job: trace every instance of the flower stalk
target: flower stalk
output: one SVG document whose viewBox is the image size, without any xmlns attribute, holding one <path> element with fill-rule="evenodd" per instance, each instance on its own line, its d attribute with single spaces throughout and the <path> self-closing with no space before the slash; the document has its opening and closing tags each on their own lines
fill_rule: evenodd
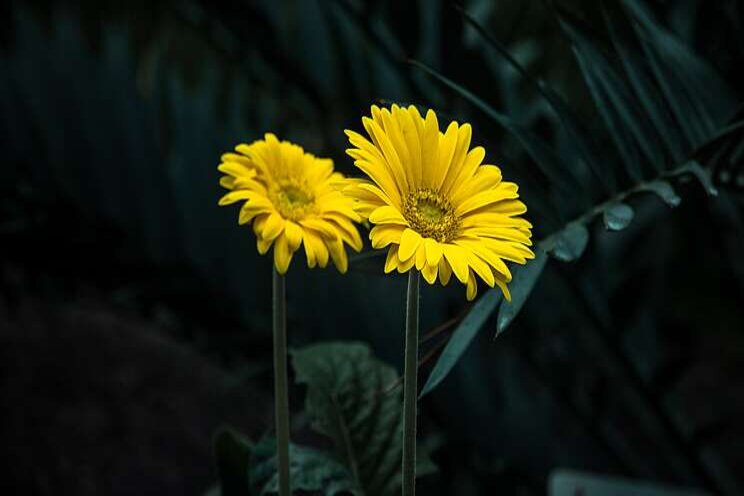
<svg viewBox="0 0 744 496">
<path fill-rule="evenodd" d="M 277 463 L 280 496 L 291 496 L 289 464 L 289 440 L 290 436 L 287 367 L 286 307 L 285 290 L 285 277 L 275 269 L 273 273 L 273 337 L 274 367 L 276 443 Z"/>
<path fill-rule="evenodd" d="M 419 329 L 419 281 L 420 275 L 417 270 L 410 270 L 409 274 L 407 292 L 406 334 L 405 347 L 404 382 L 404 419 L 402 465 L 402 496 L 414 496 L 415 492 L 416 443 L 417 389 L 417 372 Z"/>
</svg>

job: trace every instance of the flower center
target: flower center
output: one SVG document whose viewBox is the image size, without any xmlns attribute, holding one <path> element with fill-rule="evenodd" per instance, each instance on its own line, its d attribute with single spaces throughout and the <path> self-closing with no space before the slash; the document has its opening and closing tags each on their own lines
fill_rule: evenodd
<svg viewBox="0 0 744 496">
<path fill-rule="evenodd" d="M 296 220 L 303 218 L 314 209 L 314 196 L 309 192 L 305 186 L 293 181 L 282 181 L 268 193 L 272 202 L 282 216 L 287 219 Z"/>
<path fill-rule="evenodd" d="M 460 221 L 454 213 L 454 209 L 449 201 L 430 189 L 420 189 L 410 193 L 404 198 L 402 207 L 403 215 L 410 224 L 412 228 L 422 236 L 432 238 L 440 242 L 448 242 L 455 238 L 459 231 Z"/>
</svg>

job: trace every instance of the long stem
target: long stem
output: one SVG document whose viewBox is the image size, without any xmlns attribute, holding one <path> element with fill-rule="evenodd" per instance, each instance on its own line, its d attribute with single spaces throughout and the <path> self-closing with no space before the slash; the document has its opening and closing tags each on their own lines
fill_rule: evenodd
<svg viewBox="0 0 744 496">
<path fill-rule="evenodd" d="M 419 312 L 419 272 L 413 268 L 409 273 L 407 293 L 407 309 L 404 374 L 404 418 L 402 474 L 402 496 L 415 496 L 416 439 L 417 375 Z"/>
<path fill-rule="evenodd" d="M 273 306 L 274 372 L 275 402 L 276 446 L 279 485 L 279 496 L 291 496 L 289 464 L 289 413 L 287 375 L 287 354 L 285 282 L 285 278 L 274 269 L 273 274 Z"/>
</svg>

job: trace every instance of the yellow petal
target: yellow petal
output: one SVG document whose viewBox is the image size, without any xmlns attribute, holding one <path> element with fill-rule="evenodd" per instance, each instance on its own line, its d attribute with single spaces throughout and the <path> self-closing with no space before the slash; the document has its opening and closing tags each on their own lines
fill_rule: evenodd
<svg viewBox="0 0 744 496">
<path fill-rule="evenodd" d="M 474 275 L 472 271 L 471 271 L 468 278 L 467 282 L 466 295 L 468 301 L 472 301 L 476 297 L 477 293 L 477 282 Z"/>
<path fill-rule="evenodd" d="M 369 221 L 375 224 L 397 224 L 405 226 L 408 226 L 408 223 L 402 215 L 399 210 L 394 207 L 387 205 L 375 209 L 369 217 Z"/>
<path fill-rule="evenodd" d="M 232 204 L 242 200 L 246 200 L 250 198 L 255 194 L 251 191 L 245 190 L 238 190 L 236 191 L 231 191 L 227 193 L 221 197 L 218 203 L 219 206 L 223 206 Z"/>
<path fill-rule="evenodd" d="M 311 229 L 322 234 L 326 239 L 336 239 L 340 235 L 331 223 L 322 219 L 311 217 L 299 219 L 300 226 Z"/>
<path fill-rule="evenodd" d="M 363 123 L 370 136 L 377 145 L 385 158 L 387 167 L 395 181 L 400 192 L 404 193 L 408 191 L 408 187 L 405 172 L 399 158 L 394 146 L 385 132 L 378 123 L 364 116 Z"/>
<path fill-rule="evenodd" d="M 382 225 L 373 227 L 369 235 L 371 242 L 373 248 L 377 249 L 386 247 L 392 243 L 399 244 L 405 228 L 403 226 L 393 225 Z"/>
<path fill-rule="evenodd" d="M 397 244 L 393 246 L 391 246 L 387 254 L 384 270 L 385 274 L 390 273 L 396 269 L 398 265 L 398 258 L 397 254 L 398 250 Z"/>
<path fill-rule="evenodd" d="M 451 196 L 455 196 L 459 189 L 470 180 L 474 177 L 475 172 L 485 158 L 485 148 L 478 146 L 469 151 L 466 156 L 465 160 L 457 175 L 450 185 L 448 191 L 445 192 Z"/>
<path fill-rule="evenodd" d="M 340 239 L 336 240 L 331 240 L 327 241 L 328 250 L 335 265 L 339 271 L 339 272 L 343 274 L 347 272 L 348 268 L 348 259 L 342 243 Z"/>
<path fill-rule="evenodd" d="M 257 244 L 257 249 L 259 253 L 259 254 L 264 255 L 267 253 L 272 243 L 272 241 L 263 239 L 264 238 L 258 237 L 256 238 Z"/>
<path fill-rule="evenodd" d="M 442 257 L 439 263 L 439 269 L 438 273 L 440 282 L 445 287 L 449 282 L 452 274 L 452 270 L 449 264 L 446 259 Z"/>
<path fill-rule="evenodd" d="M 285 236 L 279 236 L 274 244 L 274 261 L 277 271 L 281 274 L 285 274 L 287 271 L 292 258 L 292 253 L 290 250 Z"/>
<path fill-rule="evenodd" d="M 424 245 L 426 249 L 426 254 L 427 264 L 431 266 L 437 266 L 442 256 L 442 249 L 440 243 L 435 240 L 431 238 L 424 238 Z"/>
<path fill-rule="evenodd" d="M 416 124 L 414 122 L 413 114 L 405 109 L 396 108 L 392 111 L 399 121 L 401 130 L 409 155 L 406 169 L 410 177 L 409 182 L 410 185 L 421 185 L 421 148 Z"/>
<path fill-rule="evenodd" d="M 421 273 L 425 280 L 430 284 L 434 284 L 437 278 L 438 269 L 438 265 L 424 265 L 423 270 L 422 268 Z"/>
<path fill-rule="evenodd" d="M 284 231 L 285 221 L 279 214 L 275 213 L 270 213 L 263 227 L 263 229 L 260 235 L 268 240 L 274 240 Z"/>
<path fill-rule="evenodd" d="M 293 252 L 297 250 L 302 242 L 303 234 L 302 228 L 297 224 L 291 221 L 286 221 L 284 234 L 286 237 L 288 242 L 289 250 Z"/>
<path fill-rule="evenodd" d="M 511 302 L 511 295 L 506 283 L 498 278 L 496 280 L 496 284 L 501 290 L 503 294 L 506 301 Z"/>
<path fill-rule="evenodd" d="M 403 232 L 400 241 L 400 245 L 398 255 L 401 260 L 405 261 L 411 258 L 415 254 L 418 247 L 422 240 L 421 236 L 415 231 L 407 227 Z"/>
<path fill-rule="evenodd" d="M 436 190 L 440 189 L 450 167 L 457 143 L 458 133 L 458 124 L 454 121 L 449 124 L 444 135 L 440 137 L 439 150 L 439 154 L 432 180 L 433 180 L 432 187 Z"/>
<path fill-rule="evenodd" d="M 422 241 L 418 246 L 415 257 L 415 265 L 417 270 L 421 271 L 426 264 L 426 254 L 425 245 Z"/>
<path fill-rule="evenodd" d="M 422 181 L 425 186 L 431 187 L 434 181 L 435 170 L 438 163 L 439 151 L 439 127 L 436 115 L 432 110 L 428 110 L 425 121 L 424 120 L 423 132 L 421 141 L 422 159 Z"/>
<path fill-rule="evenodd" d="M 452 185 L 458 176 L 466 160 L 472 136 L 472 129 L 470 125 L 466 123 L 458 128 L 457 142 L 450 166 L 441 188 L 443 194 L 448 194 Z"/>
<path fill-rule="evenodd" d="M 468 281 L 468 274 L 469 269 L 468 266 L 467 257 L 465 251 L 462 247 L 452 244 L 444 244 L 442 247 L 444 256 L 447 260 L 457 278 L 464 284 Z"/>
<path fill-rule="evenodd" d="M 303 235 L 304 241 L 303 245 L 306 256 L 308 267 L 312 269 L 316 266 L 317 262 L 316 255 L 312 243 L 308 241 L 307 236 L 308 238 L 308 234 L 306 231 Z"/>
<path fill-rule="evenodd" d="M 397 270 L 400 274 L 408 271 L 412 269 L 415 263 L 415 257 L 412 256 L 403 262 L 398 254 L 398 265 Z"/>
</svg>

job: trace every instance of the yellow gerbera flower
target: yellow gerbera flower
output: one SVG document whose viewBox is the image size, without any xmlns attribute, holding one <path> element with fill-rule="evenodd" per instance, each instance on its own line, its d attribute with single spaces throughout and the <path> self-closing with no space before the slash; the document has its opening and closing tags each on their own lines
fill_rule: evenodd
<svg viewBox="0 0 744 496">
<path fill-rule="evenodd" d="M 245 200 L 240 212 L 239 221 L 241 225 L 252 221 L 259 253 L 265 255 L 273 243 L 275 267 L 280 274 L 286 273 L 294 253 L 303 244 L 309 268 L 325 267 L 330 257 L 340 272 L 345 273 L 349 265 L 344 242 L 359 252 L 363 244 L 354 223 L 361 219 L 354 209 L 353 201 L 341 192 L 347 181 L 340 173 L 334 172 L 332 160 L 318 158 L 306 152 L 299 146 L 286 141 L 279 141 L 275 135 L 267 133 L 264 140 L 238 145 L 235 153 L 225 153 L 218 168 L 224 174 L 219 183 L 230 191 L 220 199 L 219 204 L 226 205 Z"/>
<path fill-rule="evenodd" d="M 357 210 L 375 226 L 369 231 L 373 248 L 389 247 L 384 272 L 405 272 L 415 267 L 429 284 L 433 284 L 438 277 L 443 286 L 447 284 L 453 272 L 458 280 L 467 286 L 467 298 L 472 301 L 477 291 L 476 274 L 491 287 L 498 285 L 507 299 L 511 300 L 507 285 L 512 279 L 505 260 L 522 264 L 535 256 L 531 250 L 531 224 L 519 215 L 526 213 L 526 206 L 518 199 L 517 184 L 502 181 L 501 169 L 492 165 L 481 165 L 486 153 L 481 146 L 470 149 L 472 129 L 469 124 L 450 123 L 445 133 L 440 132 L 435 112 L 428 110 L 425 120 L 414 106 L 403 108 L 393 105 L 391 109 L 371 107 L 372 118 L 364 117 L 363 124 L 370 139 L 350 130 L 345 131 L 352 146 L 347 152 L 356 164 L 371 180 L 354 181 L 344 191 L 356 200 Z"/>
</svg>

